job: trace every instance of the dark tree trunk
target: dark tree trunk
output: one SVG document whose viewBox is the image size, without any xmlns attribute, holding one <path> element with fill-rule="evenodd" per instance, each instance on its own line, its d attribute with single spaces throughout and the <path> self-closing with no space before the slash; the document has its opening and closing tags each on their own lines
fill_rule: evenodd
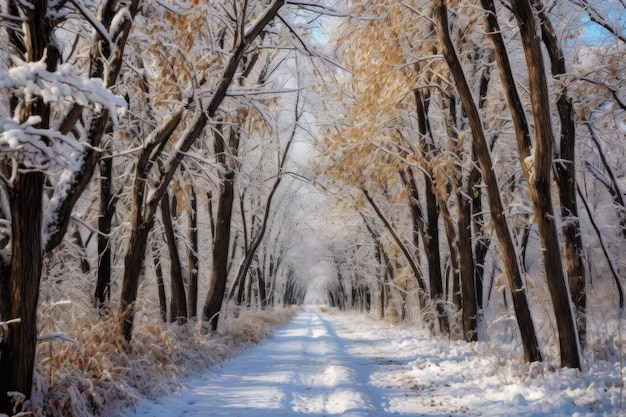
<svg viewBox="0 0 626 417">
<path fill-rule="evenodd" d="M 474 268 L 476 299 L 477 307 L 479 311 L 483 309 L 483 302 L 485 263 L 486 258 L 491 241 L 490 236 L 483 230 L 484 222 L 484 218 L 482 206 L 482 177 L 475 151 L 472 147 L 472 161 L 468 183 L 468 194 L 471 199 L 471 213 L 474 242 Z M 483 110 L 486 102 L 489 83 L 491 76 L 491 67 L 487 65 L 482 74 L 480 84 L 480 94 L 479 107 Z M 495 137 L 492 145 L 495 143 Z"/>
<path fill-rule="evenodd" d="M 562 87 L 558 92 L 557 106 L 560 122 L 560 148 L 556 157 L 560 162 L 555 164 L 556 180 L 558 188 L 561 207 L 562 226 L 564 242 L 564 258 L 569 287 L 575 312 L 576 323 L 581 346 L 585 346 L 586 336 L 586 294 L 584 256 L 584 251 L 580 226 L 576 193 L 576 166 L 575 143 L 576 134 L 575 117 L 575 112 L 566 87 Z M 554 28 L 544 7 L 540 1 L 535 0 L 535 5 L 541 21 L 542 39 L 548 52 L 551 62 L 552 75 L 558 78 L 566 74 L 565 59 Z"/>
<path fill-rule="evenodd" d="M 477 341 L 477 309 L 476 292 L 474 270 L 474 261 L 472 249 L 471 220 L 471 202 L 461 190 L 457 191 L 458 209 L 458 224 L 459 274 L 461 282 L 462 304 L 462 319 L 463 337 L 467 342 Z"/>
<path fill-rule="evenodd" d="M 487 197 L 490 207 L 492 220 L 500 244 L 505 270 L 511 290 L 517 320 L 524 350 L 524 357 L 527 362 L 541 361 L 541 355 L 530 310 L 515 248 L 504 211 L 497 178 L 494 171 L 489 148 L 484 132 L 479 113 L 455 50 L 448 29 L 447 7 L 444 0 L 434 0 L 437 18 L 437 28 L 442 52 L 454 79 L 462 102 L 463 108 L 469 119 L 475 152 L 480 164 L 487 192 Z"/>
<path fill-rule="evenodd" d="M 157 244 L 153 237 L 152 248 L 153 263 L 154 265 L 156 278 L 161 318 L 163 322 L 167 322 L 167 304 L 165 288 L 163 272 L 160 260 L 161 258 Z"/>
<path fill-rule="evenodd" d="M 16 391 L 24 394 L 29 399 L 32 387 L 37 337 L 37 307 L 42 266 L 43 249 L 41 243 L 42 211 L 42 200 L 44 180 L 43 173 L 20 173 L 9 193 L 9 198 L 12 216 L 12 257 L 7 298 L 0 301 L 7 304 L 6 309 L 9 313 L 7 317 L 1 317 L 0 321 L 21 320 L 7 327 L 8 331 L 0 345 L 0 412 L 13 416 L 12 407 L 7 392 Z"/>
<path fill-rule="evenodd" d="M 103 309 L 110 300 L 111 268 L 111 259 L 112 253 L 110 243 L 110 238 L 112 219 L 115 212 L 115 201 L 112 190 L 112 173 L 113 165 L 112 158 L 105 158 L 100 161 L 100 216 L 98 220 L 98 227 L 99 233 L 97 238 L 99 259 L 97 274 L 97 282 L 95 290 L 95 306 Z"/>
<path fill-rule="evenodd" d="M 188 300 L 188 314 L 189 318 L 193 318 L 197 316 L 197 312 L 199 268 L 198 226 L 197 219 L 197 195 L 195 189 L 192 183 L 191 188 L 191 197 L 189 211 L 189 241 L 190 245 L 189 252 L 189 277 Z"/>
<path fill-rule="evenodd" d="M 203 320 L 208 321 L 212 331 L 217 331 L 219 315 L 222 305 L 227 281 L 230 243 L 232 210 L 234 199 L 234 190 L 235 172 L 231 165 L 232 161 L 227 160 L 225 145 L 225 139 L 220 129 L 216 130 L 214 146 L 216 157 L 224 172 L 220 184 L 217 205 L 217 212 L 215 226 L 215 236 L 213 244 L 209 288 L 202 314 Z M 239 131 L 233 127 L 230 136 L 230 154 L 236 157 L 238 148 Z"/>
<path fill-rule="evenodd" d="M 257 268 L 256 273 L 257 277 L 258 293 L 259 307 L 262 311 L 266 305 L 266 300 L 267 296 L 265 284 L 265 280 L 263 276 L 263 272 L 261 268 Z"/>
<path fill-rule="evenodd" d="M 86 243 L 83 239 L 80 230 L 76 229 L 73 234 L 74 239 L 77 246 L 82 249 L 80 264 L 82 273 L 85 274 L 89 273 L 91 270 L 91 266 L 87 258 L 86 253 L 86 247 L 90 239 L 88 238 Z"/>
<path fill-rule="evenodd" d="M 148 222 L 135 223 L 131 224 L 131 233 L 128 244 L 128 249 L 124 259 L 124 276 L 120 302 L 121 326 L 122 334 L 127 342 L 132 339 L 132 334 L 135 311 L 135 303 L 137 299 L 139 280 L 143 267 L 144 258 L 148 236 L 154 224 L 154 218 L 152 215 L 152 220 Z"/>
<path fill-rule="evenodd" d="M 28 168 L 17 161 L 5 160 L 2 165 L 4 177 L 9 178 L 13 169 L 18 173 L 7 191 L 11 216 L 11 256 L 10 265 L 1 265 L 2 290 L 0 302 L 0 322 L 9 322 L 0 342 L 0 413 L 13 415 L 13 408 L 7 392 L 14 391 L 24 394 L 27 400 L 31 397 L 37 338 L 37 309 L 44 250 L 42 239 L 44 174 Z M 33 62 L 45 59 L 47 71 L 55 71 L 58 63 L 58 51 L 52 43 L 52 30 L 47 1 L 42 0 L 27 4 L 10 1 L 9 11 L 21 24 L 21 33 L 9 30 L 12 47 L 22 54 L 21 59 Z M 33 115 L 40 118 L 37 128 L 48 129 L 50 122 L 50 107 L 39 97 L 29 101 L 25 99 L 14 108 L 14 119 L 24 124 Z"/>
<path fill-rule="evenodd" d="M 166 191 L 161 199 L 161 206 L 162 222 L 167 243 L 170 261 L 170 312 L 169 322 L 177 321 L 180 325 L 185 322 L 188 314 L 187 309 L 185 288 L 183 279 L 181 263 L 173 226 L 172 211 L 170 208 L 170 196 Z M 172 208 L 174 213 L 176 213 L 176 196 L 172 197 Z"/>
<path fill-rule="evenodd" d="M 410 191 L 410 195 L 408 199 L 409 206 L 411 213 L 411 219 L 413 226 L 413 243 L 415 247 L 415 253 L 419 254 L 420 250 L 419 237 L 424 235 L 424 225 L 422 211 L 419 198 L 419 189 L 411 171 L 406 172 L 401 170 L 399 173 L 401 179 L 405 187 Z"/>
<path fill-rule="evenodd" d="M 482 213 L 482 187 L 480 186 L 482 178 L 474 152 L 474 158 L 475 163 L 470 174 L 469 187 L 469 195 L 472 196 L 472 211 L 474 243 L 474 253 L 475 265 L 474 269 L 476 292 L 476 300 L 478 309 L 483 309 L 484 278 L 486 257 L 490 246 L 491 240 L 483 229 L 484 223 L 484 217 Z"/>
<path fill-rule="evenodd" d="M 166 190 L 171 178 L 164 180 L 165 186 L 161 184 L 155 195 L 149 200 L 146 195 L 146 188 L 148 173 L 152 164 L 156 163 L 153 159 L 165 145 L 176 129 L 182 118 L 182 111 L 178 111 L 173 117 L 163 120 L 161 126 L 154 130 L 146 141 L 146 145 L 139 157 L 137 162 L 133 194 L 133 210 L 131 216 L 131 222 L 130 235 L 124 259 L 124 272 L 119 311 L 121 332 L 127 342 L 131 340 L 139 282 L 146 250 L 148 236 L 153 226 L 157 207 L 161 197 Z M 203 126 L 201 127 L 196 126 L 186 135 L 193 136 L 196 132 L 198 136 Z"/>
<path fill-rule="evenodd" d="M 440 209 L 450 254 L 450 269 L 452 281 L 451 286 L 452 287 L 447 289 L 452 293 L 448 295 L 448 298 L 456 308 L 460 310 L 462 306 L 461 300 L 460 285 L 459 247 L 455 223 L 451 215 L 447 206 L 447 202 L 439 200 L 439 205 Z"/>
<path fill-rule="evenodd" d="M 246 308 L 250 310 L 252 299 L 252 290 L 254 278 L 255 278 L 256 270 L 253 270 L 248 273 L 248 279 L 246 280 L 245 291 L 245 296 Z"/>
<path fill-rule="evenodd" d="M 437 312 L 441 331 L 444 334 L 449 334 L 449 323 L 443 299 L 443 280 L 441 268 L 441 262 L 439 242 L 439 209 L 437 199 L 434 193 L 434 186 L 431 175 L 424 173 L 424 194 L 426 206 L 427 222 L 425 233 L 423 237 L 428 263 L 429 282 L 431 299 L 436 303 Z M 426 153 L 434 152 L 430 137 L 431 133 L 428 117 L 428 106 L 421 93 L 417 88 L 414 92 L 416 106 L 416 110 L 420 135 L 426 143 Z"/>
<path fill-rule="evenodd" d="M 562 366 L 581 369 L 581 364 L 578 337 L 560 251 L 557 228 L 555 223 L 550 189 L 554 139 L 551 120 L 549 95 L 540 41 L 536 33 L 535 15 L 528 0 L 512 0 L 511 7 L 517 19 L 528 69 L 530 90 L 530 100 L 534 118 L 536 142 L 533 163 L 534 175 L 530 176 L 526 172 L 535 207 L 535 214 L 543 246 L 544 264 L 558 330 Z M 527 165 L 524 160 L 522 165 Z"/>
</svg>

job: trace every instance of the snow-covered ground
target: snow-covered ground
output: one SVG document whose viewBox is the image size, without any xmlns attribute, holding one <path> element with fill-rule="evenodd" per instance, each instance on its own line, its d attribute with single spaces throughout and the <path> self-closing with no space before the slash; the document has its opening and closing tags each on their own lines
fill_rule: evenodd
<svg viewBox="0 0 626 417">
<path fill-rule="evenodd" d="M 555 369 L 547 364 L 524 365 L 516 358 L 506 358 L 483 345 L 437 340 L 410 327 L 394 327 L 354 313 L 325 312 L 312 308 L 300 311 L 289 325 L 276 331 L 272 337 L 238 357 L 190 378 L 182 391 L 164 397 L 155 402 L 143 400 L 134 411 L 128 411 L 126 416 L 175 417 L 215 416 L 264 417 L 299 415 L 326 416 L 390 416 L 394 415 L 429 416 L 626 416 L 626 407 L 620 408 L 620 369 L 614 362 L 596 363 L 582 374 L 574 370 Z"/>
</svg>

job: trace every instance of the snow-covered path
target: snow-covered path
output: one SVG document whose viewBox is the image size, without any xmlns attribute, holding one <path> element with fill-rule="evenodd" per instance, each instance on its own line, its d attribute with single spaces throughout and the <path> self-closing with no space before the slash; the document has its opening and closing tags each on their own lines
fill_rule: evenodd
<svg viewBox="0 0 626 417">
<path fill-rule="evenodd" d="M 438 341 L 428 337 L 412 334 L 410 329 L 396 329 L 366 318 L 340 314 L 323 314 L 313 308 L 300 311 L 289 325 L 275 332 L 273 338 L 237 357 L 190 379 L 182 391 L 162 398 L 157 402 L 144 401 L 128 416 L 173 417 L 225 416 L 236 417 L 265 417 L 302 415 L 359 417 L 404 415 L 453 416 L 469 415 L 498 416 L 576 416 L 619 415 L 620 411 L 612 405 L 617 401 L 606 389 L 576 376 L 575 371 L 528 378 L 524 381 L 506 376 L 506 369 L 497 369 L 498 360 L 480 356 L 469 344 Z"/>
<path fill-rule="evenodd" d="M 266 417 L 298 414 L 358 416 L 385 415 L 379 391 L 366 382 L 378 363 L 349 353 L 355 342 L 339 338 L 330 322 L 313 310 L 306 310 L 299 313 L 289 325 L 275 332 L 274 336 L 257 347 L 211 371 L 204 376 L 195 378 L 192 386 L 179 393 L 162 399 L 157 403 L 143 402 L 139 407 L 135 415 L 172 417 L 177 416 L 262 416 Z"/>
</svg>

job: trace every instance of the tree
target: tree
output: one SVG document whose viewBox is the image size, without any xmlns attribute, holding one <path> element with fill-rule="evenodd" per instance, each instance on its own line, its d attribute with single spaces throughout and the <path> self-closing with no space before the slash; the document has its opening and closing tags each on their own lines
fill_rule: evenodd
<svg viewBox="0 0 626 417">
<path fill-rule="evenodd" d="M 115 10 L 112 2 L 104 2 L 101 17 L 96 17 L 81 1 L 70 4 L 40 0 L 30 5 L 10 1 L 6 6 L 3 28 L 8 35 L 12 56 L 12 67 L 3 72 L 2 87 L 8 89 L 8 114 L 2 114 L 1 158 L 2 188 L 9 202 L 2 214 L 11 226 L 3 229 L 4 240 L 10 250 L 0 262 L 0 322 L 10 323 L 2 337 L 2 351 L 0 355 L 0 412 L 12 414 L 13 407 L 7 392 L 22 392 L 28 400 L 31 391 L 37 334 L 36 321 L 39 290 L 44 252 L 55 248 L 65 234 L 72 209 L 91 178 L 98 155 L 97 148 L 109 120 L 117 121 L 117 106 L 124 107 L 125 103 L 107 90 L 115 79 L 113 75 L 106 84 L 97 78 L 105 73 L 92 68 L 89 74 L 74 64 L 72 56 L 64 57 L 63 52 L 70 49 L 55 36 L 59 27 L 75 24 L 68 19 L 78 9 L 86 18 L 77 22 L 75 28 L 88 23 L 101 30 L 90 42 L 95 50 L 107 44 L 107 50 L 90 57 L 93 65 L 100 59 L 108 61 L 113 72 L 122 57 L 127 34 L 130 27 L 130 18 L 136 10 L 136 1 Z M 91 113 L 92 129 L 89 134 L 72 137 L 70 133 L 85 108 L 95 108 Z M 120 25 L 109 32 L 111 19 L 121 16 Z"/>
<path fill-rule="evenodd" d="M 528 152 L 528 156 L 524 157 L 524 150 L 519 148 L 536 213 L 535 217 L 538 224 L 544 251 L 544 264 L 558 329 L 562 366 L 580 368 L 581 364 L 578 337 L 572 310 L 570 297 L 561 261 L 559 240 L 554 218 L 550 190 L 554 139 L 549 108 L 550 102 L 541 47 L 536 34 L 535 18 L 530 3 L 526 0 L 515 0 L 511 5 L 518 22 L 529 74 L 530 96 L 535 128 L 535 140 L 534 154 Z M 576 254 L 571 255 L 576 259 Z M 572 154 L 571 150 L 567 153 Z"/>
<path fill-rule="evenodd" d="M 179 166 L 185 154 L 202 134 L 208 122 L 216 117 L 220 106 L 223 102 L 241 64 L 250 65 L 243 61 L 249 49 L 255 42 L 265 27 L 276 15 L 285 1 L 277 0 L 265 7 L 256 9 L 259 18 L 246 28 L 249 10 L 234 11 L 234 29 L 232 33 L 233 48 L 224 60 L 213 61 L 219 74 L 213 86 L 203 86 L 209 80 L 203 76 L 195 77 L 208 69 L 206 60 L 200 60 L 194 64 L 200 67 L 199 71 L 186 79 L 199 82 L 199 86 L 212 92 L 206 103 L 198 96 L 194 116 L 184 124 L 184 132 L 175 133 L 183 118 L 184 109 L 180 107 L 174 109 L 144 142 L 144 147 L 137 162 L 131 231 L 126 255 L 120 307 L 122 333 L 127 340 L 131 340 L 138 286 L 148 234 L 153 224 L 157 206 Z M 232 170 L 222 175 L 221 190 L 218 206 L 211 280 L 211 285 L 203 313 L 204 319 L 210 319 L 212 328 L 217 325 L 217 316 L 225 286 L 225 265 L 215 262 L 216 257 L 227 256 L 230 232 L 229 226 L 232 204 Z M 167 161 L 150 188 L 147 188 L 147 180 L 152 168 L 163 154 L 170 139 L 177 136 L 177 143 L 172 146 L 174 153 Z M 216 157 L 225 159 L 226 141 L 239 140 L 236 126 L 227 137 L 223 130 L 215 129 L 214 140 Z M 201 28 L 203 23 L 197 17 L 203 14 L 194 14 L 196 21 L 187 22 L 191 15 L 178 15 L 167 11 L 167 19 L 178 25 L 196 24 Z M 184 32 L 184 45 L 190 49 L 194 47 L 199 51 L 192 37 L 206 32 L 202 31 L 191 33 Z M 219 36 L 223 48 L 226 35 L 223 31 Z"/>
<path fill-rule="evenodd" d="M 489 149 L 485 136 L 479 113 L 456 53 L 448 29 L 448 13 L 445 0 L 435 0 L 434 2 L 438 33 L 442 52 L 454 79 L 465 111 L 468 117 L 472 132 L 474 147 L 487 189 L 487 196 L 491 212 L 491 216 L 501 247 L 506 273 L 510 286 L 518 324 L 522 338 L 525 360 L 529 362 L 540 361 L 541 356 L 527 298 L 516 252 L 504 212 L 504 208 L 499 193 L 499 185 L 494 171 Z"/>
</svg>

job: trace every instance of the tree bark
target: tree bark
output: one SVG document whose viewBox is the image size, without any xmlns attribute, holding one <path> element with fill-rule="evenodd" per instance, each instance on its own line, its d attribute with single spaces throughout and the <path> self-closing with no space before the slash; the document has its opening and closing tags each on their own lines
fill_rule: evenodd
<svg viewBox="0 0 626 417">
<path fill-rule="evenodd" d="M 543 245 L 544 265 L 558 330 L 562 366 L 581 369 L 581 365 L 579 343 L 570 296 L 563 267 L 557 230 L 552 202 L 550 185 L 553 157 L 552 153 L 554 141 L 550 111 L 549 95 L 541 46 L 537 37 L 535 19 L 529 0 L 513 0 L 510 4 L 518 22 L 528 69 L 530 89 L 530 98 L 534 121 L 536 142 L 534 154 L 531 167 L 527 166 L 527 158 L 522 161 L 535 205 L 535 215 Z M 530 169 L 534 171 L 531 175 L 526 170 Z"/>
<path fill-rule="evenodd" d="M 41 244 L 42 210 L 42 200 L 44 180 L 43 173 L 19 173 L 13 188 L 9 191 L 9 197 L 12 216 L 12 254 L 10 272 L 8 300 L 2 300 L 2 304 L 7 303 L 9 313 L 8 317 L 1 317 L 0 321 L 20 319 L 19 323 L 7 326 L 8 334 L 4 335 L 0 348 L 0 412 L 13 416 L 11 402 L 6 393 L 13 391 L 19 392 L 30 398 L 32 386 L 37 337 L 37 308 L 41 275 L 43 249 Z"/>
<path fill-rule="evenodd" d="M 188 314 L 189 318 L 193 318 L 197 316 L 197 312 L 199 268 L 199 257 L 198 234 L 197 209 L 197 196 L 194 185 L 191 183 L 191 195 L 189 211 L 189 239 L 190 243 L 189 254 L 189 277 L 188 300 Z"/>
<path fill-rule="evenodd" d="M 500 245 L 506 274 L 508 278 L 521 337 L 524 350 L 524 357 L 527 362 L 540 361 L 542 359 L 519 265 L 519 261 L 504 212 L 503 204 L 499 193 L 500 189 L 497 178 L 494 171 L 489 148 L 484 132 L 479 113 L 455 50 L 448 29 L 448 20 L 445 0 L 433 0 L 437 17 L 437 30 L 443 55 L 450 69 L 460 96 L 464 110 L 468 117 L 472 133 L 474 148 L 481 167 L 484 181 L 487 187 L 487 197 L 490 207 L 492 220 Z"/>
<path fill-rule="evenodd" d="M 151 216 L 151 220 L 147 222 L 136 218 L 131 224 L 131 234 L 129 239 L 127 252 L 124 259 L 124 278 L 122 284 L 122 289 L 120 303 L 120 321 L 122 334 L 127 342 L 132 339 L 132 335 L 135 312 L 135 305 L 137 297 L 140 276 L 142 271 L 148 236 L 153 227 L 154 221 L 154 216 Z"/>
<path fill-rule="evenodd" d="M 462 308 L 460 289 L 460 285 L 459 248 L 459 239 L 458 239 L 454 221 L 447 205 L 447 201 L 443 201 L 440 197 L 439 204 L 440 210 L 450 254 L 450 270 L 452 281 L 452 287 L 446 289 L 451 292 L 447 297 L 458 310 Z"/>
<path fill-rule="evenodd" d="M 160 315 L 163 322 L 167 322 L 167 304 L 163 272 L 160 260 L 161 259 L 158 247 L 154 238 L 152 240 L 152 249 L 153 263 L 155 270 L 160 310 Z"/>
<path fill-rule="evenodd" d="M 153 131 L 145 142 L 145 146 L 136 163 L 133 196 L 133 210 L 131 216 L 131 224 L 129 241 L 124 260 L 124 272 L 119 310 L 120 316 L 120 325 L 122 334 L 127 341 L 131 340 L 140 275 L 142 271 L 148 236 L 153 226 L 157 207 L 163 194 L 167 188 L 161 188 L 149 199 L 147 195 L 147 182 L 148 174 L 155 157 L 173 134 L 182 119 L 182 110 L 178 110 L 172 117 L 164 119 L 159 127 Z M 190 134 L 197 132 L 194 128 Z"/>
<path fill-rule="evenodd" d="M 458 230 L 459 274 L 461 283 L 462 305 L 462 317 L 463 337 L 468 342 L 477 341 L 478 337 L 477 326 L 477 309 L 476 292 L 474 270 L 475 268 L 472 247 L 471 220 L 471 200 L 464 195 L 464 191 L 457 190 Z"/>
<path fill-rule="evenodd" d="M 24 394 L 27 400 L 31 397 L 37 338 L 37 309 L 44 250 L 42 239 L 44 174 L 15 161 L 2 161 L 5 178 L 11 177 L 10 172 L 14 167 L 17 172 L 14 181 L 8 188 L 7 192 L 11 214 L 11 263 L 0 271 L 8 275 L 0 276 L 3 282 L 0 303 L 0 322 L 16 321 L 8 326 L 0 344 L 0 412 L 13 416 L 13 408 L 7 392 L 16 391 Z M 53 29 L 48 15 L 49 7 L 47 0 L 38 0 L 30 4 L 10 2 L 10 13 L 23 24 L 21 34 L 9 30 L 13 48 L 20 52 L 24 61 L 35 62 L 45 59 L 47 71 L 55 71 L 58 64 L 58 51 L 53 41 Z M 14 110 L 14 118 L 23 124 L 33 115 L 41 118 L 36 128 L 47 129 L 50 123 L 50 107 L 40 96 L 30 100 L 25 99 Z"/>
<path fill-rule="evenodd" d="M 222 171 L 217 204 L 217 212 L 215 226 L 215 236 L 213 244 L 209 288 L 202 314 L 203 320 L 208 322 L 213 332 L 217 330 L 219 315 L 222 305 L 227 281 L 228 269 L 232 209 L 234 200 L 234 191 L 235 171 L 231 165 L 232 161 L 227 160 L 225 141 L 221 128 L 217 128 L 214 141 L 215 154 Z M 232 127 L 230 135 L 230 154 L 236 158 L 240 133 L 237 127 Z"/>
<path fill-rule="evenodd" d="M 186 296 L 179 253 L 172 221 L 172 212 L 170 208 L 170 197 L 167 191 L 161 199 L 161 206 L 162 222 L 167 243 L 170 261 L 170 313 L 169 322 L 175 321 L 179 324 L 183 324 L 186 320 L 188 314 L 186 300 Z M 172 203 L 174 214 L 176 211 L 176 197 L 172 197 Z"/>
<path fill-rule="evenodd" d="M 560 122 L 560 140 L 559 151 L 555 157 L 560 161 L 555 164 L 556 181 L 558 188 L 561 207 L 562 228 L 564 241 L 564 261 L 575 314 L 578 336 L 582 347 L 586 345 L 586 285 L 584 261 L 584 252 L 576 194 L 576 166 L 575 143 L 576 134 L 575 117 L 575 111 L 566 87 L 562 86 L 558 93 L 557 106 Z M 556 33 L 543 4 L 539 1 L 535 0 L 535 6 L 541 21 L 542 39 L 550 57 L 552 75 L 557 79 L 566 74 L 565 58 L 558 41 Z"/>
<path fill-rule="evenodd" d="M 423 237 L 428 263 L 428 267 L 430 294 L 431 299 L 435 302 L 437 310 L 440 329 L 443 334 L 449 334 L 449 322 L 444 304 L 443 295 L 443 282 L 442 278 L 439 233 L 439 207 L 434 191 L 433 177 L 426 172 L 424 174 L 424 194 L 426 206 L 427 222 L 425 233 Z M 426 154 L 433 153 L 432 135 L 428 117 L 428 104 L 419 90 L 415 88 L 414 93 L 418 123 L 419 134 L 424 139 Z"/>
<path fill-rule="evenodd" d="M 112 177 L 113 163 L 111 158 L 105 158 L 100 161 L 100 215 L 98 219 L 98 229 L 99 233 L 97 239 L 99 260 L 97 274 L 97 282 L 95 290 L 95 306 L 102 309 L 110 300 L 111 268 L 111 261 L 112 253 L 110 243 L 110 238 L 112 219 L 115 212 L 115 202 L 112 191 Z"/>
</svg>

